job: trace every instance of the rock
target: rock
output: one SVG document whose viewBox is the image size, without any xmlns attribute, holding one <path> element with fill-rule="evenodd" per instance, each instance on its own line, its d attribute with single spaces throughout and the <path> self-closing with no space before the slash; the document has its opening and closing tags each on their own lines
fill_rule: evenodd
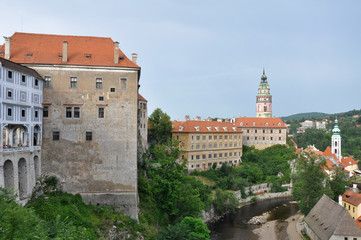
<svg viewBox="0 0 361 240">
<path fill-rule="evenodd" d="M 255 216 L 249 220 L 248 223 L 248 224 L 253 225 L 258 225 L 266 223 L 266 218 L 262 216 Z"/>
</svg>

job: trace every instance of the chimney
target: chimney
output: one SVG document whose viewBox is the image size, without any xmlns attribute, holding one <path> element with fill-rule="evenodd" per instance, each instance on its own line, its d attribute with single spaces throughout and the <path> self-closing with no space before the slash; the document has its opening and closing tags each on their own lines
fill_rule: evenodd
<svg viewBox="0 0 361 240">
<path fill-rule="evenodd" d="M 341 206 L 342 206 L 342 195 L 339 195 L 338 197 L 338 201 Z"/>
<path fill-rule="evenodd" d="M 199 121 L 201 121 L 201 119 L 202 121 L 201 116 L 196 116 L 196 120 Z"/>
<path fill-rule="evenodd" d="M 119 64 L 119 42 L 115 41 L 117 42 L 114 42 L 114 64 L 117 65 Z"/>
<path fill-rule="evenodd" d="M 5 37 L 4 35 L 5 43 L 5 59 L 9 60 L 11 55 L 10 52 L 11 54 L 10 47 L 10 43 L 11 37 Z"/>
<path fill-rule="evenodd" d="M 188 115 L 185 116 L 185 121 L 189 121 L 190 120 L 190 116 Z"/>
<path fill-rule="evenodd" d="M 137 63 L 137 53 L 132 53 L 132 60 L 136 65 Z"/>
<path fill-rule="evenodd" d="M 63 41 L 63 46 L 62 61 L 63 63 L 67 63 L 68 61 L 68 43 L 67 41 Z"/>
</svg>

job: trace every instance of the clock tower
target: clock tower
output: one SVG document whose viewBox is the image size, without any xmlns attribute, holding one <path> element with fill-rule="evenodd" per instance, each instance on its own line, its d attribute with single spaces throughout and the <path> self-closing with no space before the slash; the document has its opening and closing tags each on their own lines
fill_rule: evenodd
<svg viewBox="0 0 361 240">
<path fill-rule="evenodd" d="M 335 154 L 339 161 L 342 157 L 341 152 L 341 141 L 340 130 L 338 126 L 338 122 L 337 118 L 336 118 L 334 127 L 332 131 L 333 134 L 331 140 L 331 150 L 333 154 Z"/>
<path fill-rule="evenodd" d="M 259 85 L 257 97 L 256 95 L 256 117 L 260 117 L 264 118 L 268 117 L 272 117 L 272 96 L 270 93 L 270 89 L 269 84 L 267 81 L 267 76 L 265 75 L 265 71 L 263 68 L 263 74 L 261 77 L 261 81 Z"/>
</svg>

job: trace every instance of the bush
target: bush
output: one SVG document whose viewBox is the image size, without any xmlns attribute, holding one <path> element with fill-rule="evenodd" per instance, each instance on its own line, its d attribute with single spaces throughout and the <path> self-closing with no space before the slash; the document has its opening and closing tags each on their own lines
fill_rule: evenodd
<svg viewBox="0 0 361 240">
<path fill-rule="evenodd" d="M 225 213 L 226 212 L 234 212 L 236 207 L 239 205 L 238 201 L 235 197 L 232 192 L 230 192 L 224 191 L 220 189 L 216 189 L 216 191 L 215 198 L 213 203 L 216 211 L 221 214 Z"/>
</svg>

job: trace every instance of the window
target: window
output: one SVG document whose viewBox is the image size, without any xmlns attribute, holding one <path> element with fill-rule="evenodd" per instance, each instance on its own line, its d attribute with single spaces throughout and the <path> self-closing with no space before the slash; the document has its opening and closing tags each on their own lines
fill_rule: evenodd
<svg viewBox="0 0 361 240">
<path fill-rule="evenodd" d="M 87 131 L 86 134 L 86 141 L 92 141 L 92 132 L 91 131 Z"/>
<path fill-rule="evenodd" d="M 265 137 L 263 137 L 263 140 L 265 140 Z"/>
<path fill-rule="evenodd" d="M 7 114 L 10 118 L 12 115 L 12 108 L 8 108 Z"/>
<path fill-rule="evenodd" d="M 247 129 L 247 133 L 249 133 L 249 129 Z"/>
<path fill-rule="evenodd" d="M 229 136 L 225 135 L 225 139 L 228 139 L 228 137 Z"/>
<path fill-rule="evenodd" d="M 196 146 L 196 149 L 200 149 L 200 145 L 198 143 Z"/>
<path fill-rule="evenodd" d="M 99 96 L 99 101 L 104 101 L 104 96 Z"/>
<path fill-rule="evenodd" d="M 70 77 L 70 88 L 77 88 L 77 77 Z"/>
<path fill-rule="evenodd" d="M 353 213 L 355 213 L 355 207 L 353 207 Z"/>
<path fill-rule="evenodd" d="M 232 156 L 232 152 L 231 153 L 230 151 L 229 156 Z"/>
<path fill-rule="evenodd" d="M 281 133 L 281 130 L 279 130 L 279 133 Z"/>
<path fill-rule="evenodd" d="M 212 158 L 212 154 L 210 154 L 209 153 L 208 158 Z"/>
<path fill-rule="evenodd" d="M 53 131 L 53 141 L 58 141 L 60 138 L 60 131 Z"/>
<path fill-rule="evenodd" d="M 202 140 L 206 140 L 206 136 L 202 136 Z"/>
<path fill-rule="evenodd" d="M 200 136 L 196 136 L 196 140 L 200 140 Z"/>
<path fill-rule="evenodd" d="M 48 106 L 44 106 L 43 109 L 43 117 L 48 117 L 49 115 L 49 107 Z"/>
<path fill-rule="evenodd" d="M 12 91 L 8 90 L 10 91 L 7 91 L 7 96 L 8 98 L 12 98 Z"/>
<path fill-rule="evenodd" d="M 223 139 L 223 135 L 220 135 L 219 138 L 220 140 Z"/>
<path fill-rule="evenodd" d="M 217 140 L 217 136 L 214 136 L 214 140 Z"/>
<path fill-rule="evenodd" d="M 96 89 L 102 89 L 102 78 L 96 78 Z"/>
<path fill-rule="evenodd" d="M 51 86 L 51 77 L 49 76 L 44 76 L 44 88 L 50 88 Z"/>
<path fill-rule="evenodd" d="M 24 75 L 22 75 L 22 80 L 21 78 L 22 83 L 26 83 L 26 76 Z"/>
<path fill-rule="evenodd" d="M 265 130 L 263 130 L 263 133 L 265 133 Z"/>
<path fill-rule="evenodd" d="M 127 79 L 125 78 L 120 78 L 120 88 L 124 90 L 125 89 L 127 88 Z"/>
<path fill-rule="evenodd" d="M 206 155 L 204 153 L 202 156 L 202 159 L 206 159 Z"/>
<path fill-rule="evenodd" d="M 212 140 L 212 136 L 210 134 L 209 139 L 210 140 Z"/>
<path fill-rule="evenodd" d="M 216 158 L 217 158 L 217 154 L 214 154 L 213 157 Z"/>
<path fill-rule="evenodd" d="M 279 137 L 279 141 L 281 141 L 281 137 Z"/>
<path fill-rule="evenodd" d="M 98 118 L 104 118 L 104 108 L 98 108 Z"/>
<path fill-rule="evenodd" d="M 115 88 L 110 88 L 110 92 L 115 92 Z"/>
<path fill-rule="evenodd" d="M 225 153 L 224 156 L 227 157 L 227 155 L 229 154 Z"/>
<path fill-rule="evenodd" d="M 74 107 L 74 118 L 80 118 L 80 107 Z"/>
<path fill-rule="evenodd" d="M 247 137 L 247 140 L 249 140 L 249 137 Z"/>
<path fill-rule="evenodd" d="M 202 146 L 202 149 L 205 149 L 206 147 L 206 145 L 204 143 Z"/>
<path fill-rule="evenodd" d="M 273 140 L 273 137 L 270 137 L 270 140 Z"/>
<path fill-rule="evenodd" d="M 8 71 L 8 78 L 11 79 L 12 79 L 12 71 Z"/>
<path fill-rule="evenodd" d="M 26 113 L 25 109 L 22 109 L 21 112 L 21 117 L 24 117 L 22 118 L 26 117 Z"/>
<path fill-rule="evenodd" d="M 66 118 L 72 118 L 72 107 L 66 107 Z"/>
<path fill-rule="evenodd" d="M 255 133 L 257 133 L 257 130 L 255 130 Z"/>
<path fill-rule="evenodd" d="M 350 209 L 350 204 L 349 206 L 349 211 Z"/>
<path fill-rule="evenodd" d="M 35 86 L 37 86 L 39 85 L 39 80 L 37 79 L 35 79 L 35 84 L 34 82 Z"/>
<path fill-rule="evenodd" d="M 200 159 L 200 155 L 196 155 L 196 159 Z"/>
<path fill-rule="evenodd" d="M 255 137 L 255 140 L 257 140 L 257 137 Z"/>
<path fill-rule="evenodd" d="M 270 133 L 273 133 L 273 130 L 270 130 Z"/>
<path fill-rule="evenodd" d="M 36 118 L 40 117 L 38 115 L 38 110 L 35 110 L 34 117 Z"/>
</svg>

